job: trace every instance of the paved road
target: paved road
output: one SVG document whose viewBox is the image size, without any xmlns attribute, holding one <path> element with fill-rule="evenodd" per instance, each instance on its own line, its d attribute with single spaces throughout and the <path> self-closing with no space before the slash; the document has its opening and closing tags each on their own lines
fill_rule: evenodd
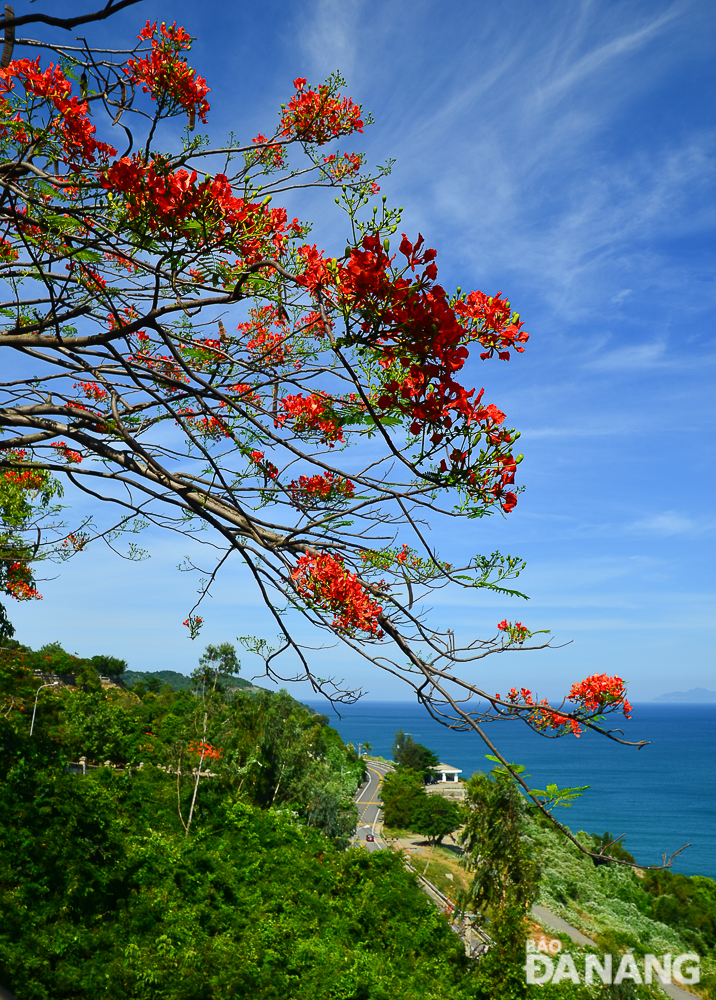
<svg viewBox="0 0 716 1000">
<path fill-rule="evenodd" d="M 354 842 L 363 843 L 369 851 L 380 849 L 386 846 L 381 837 L 382 829 L 382 819 L 380 793 L 380 786 L 386 773 L 392 770 L 392 766 L 370 760 L 367 764 L 368 781 L 357 793 L 356 798 L 359 814 L 358 823 Z M 375 837 L 375 842 L 365 842 L 366 835 L 371 835 Z"/>
</svg>

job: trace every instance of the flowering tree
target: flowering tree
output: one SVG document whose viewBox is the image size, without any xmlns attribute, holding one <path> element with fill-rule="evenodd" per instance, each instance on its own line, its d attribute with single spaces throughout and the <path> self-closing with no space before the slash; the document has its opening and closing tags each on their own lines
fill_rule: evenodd
<svg viewBox="0 0 716 1000">
<path fill-rule="evenodd" d="M 277 657 L 291 649 L 314 687 L 340 702 L 356 696 L 316 677 L 283 612 L 289 607 L 407 683 L 434 717 L 456 728 L 475 729 L 498 756 L 479 723 L 495 716 L 517 717 L 545 736 L 578 735 L 584 725 L 625 743 L 619 731 L 604 728 L 604 715 L 630 711 L 622 679 L 597 675 L 575 684 L 561 706 L 540 702 L 525 688 L 502 696 L 461 676 L 461 666 L 498 654 L 547 645 L 521 623 L 500 622 L 493 635 L 457 646 L 452 630 L 435 627 L 424 607 L 425 596 L 446 585 L 516 595 L 510 584 L 524 564 L 509 555 L 474 555 L 458 566 L 445 562 L 427 541 L 426 523 L 510 514 L 518 502 L 516 432 L 485 392 L 462 384 L 471 351 L 488 364 L 523 354 L 528 337 L 519 316 L 500 293 L 448 291 L 438 282 L 437 254 L 418 236 L 399 234 L 401 211 L 389 207 L 378 183 L 390 167 L 369 171 L 362 153 L 347 148 L 370 121 L 336 74 L 316 87 L 296 78 L 274 125 L 242 145 L 234 136 L 217 146 L 194 130 L 209 119 L 208 83 L 186 63 L 192 39 L 182 27 L 147 22 L 126 52 L 22 40 L 51 54 L 11 59 L 12 20 L 5 19 L 6 45 L 0 77 L 0 275 L 6 287 L 1 310 L 0 467 L 4 481 L 35 496 L 57 477 L 121 512 L 110 528 L 89 521 L 57 542 L 66 554 L 149 522 L 186 533 L 207 525 L 221 553 L 209 570 L 203 596 L 229 557 L 241 557 L 277 623 L 283 641 L 275 651 L 260 643 L 270 676 L 278 676 Z M 310 241 L 309 227 L 274 202 L 279 194 L 309 186 L 329 189 L 347 216 L 347 242 L 334 257 Z M 32 550 L 5 559 L 5 578 L 29 579 Z M 193 638 L 203 624 L 195 606 L 185 621 Z M 171 150 L 157 148 L 175 122 Z"/>
</svg>

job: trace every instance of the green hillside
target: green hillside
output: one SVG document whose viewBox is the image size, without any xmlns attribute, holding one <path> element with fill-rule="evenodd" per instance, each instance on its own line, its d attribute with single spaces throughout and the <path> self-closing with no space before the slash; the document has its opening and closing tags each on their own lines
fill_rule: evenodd
<svg viewBox="0 0 716 1000">
<path fill-rule="evenodd" d="M 184 690 L 188 691 L 192 689 L 194 683 L 189 675 L 170 670 L 144 671 L 126 670 L 122 675 L 123 682 L 130 688 L 139 682 L 146 684 L 153 679 L 159 680 L 160 686 L 167 684 L 175 691 Z M 228 686 L 243 690 L 250 689 L 255 690 L 259 689 L 252 682 L 239 677 L 232 677 Z"/>
<path fill-rule="evenodd" d="M 474 975 L 459 940 L 396 855 L 349 847 L 358 816 L 354 799 L 365 766 L 324 719 L 283 692 L 205 689 L 204 696 L 188 690 L 104 689 L 91 683 L 42 692 L 32 738 L 28 731 L 37 681 L 19 649 L 0 650 L 0 984 L 24 1000 L 294 1000 L 470 1000 Z M 86 773 L 66 763 L 86 757 Z"/>
</svg>

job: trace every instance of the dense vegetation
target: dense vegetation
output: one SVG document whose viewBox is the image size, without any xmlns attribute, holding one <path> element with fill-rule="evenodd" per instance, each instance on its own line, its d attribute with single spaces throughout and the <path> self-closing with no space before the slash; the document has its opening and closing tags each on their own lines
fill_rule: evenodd
<svg viewBox="0 0 716 1000">
<path fill-rule="evenodd" d="M 16 667 L 25 668 L 30 672 L 53 674 L 75 679 L 76 683 L 86 688 L 99 689 L 101 676 L 121 677 L 127 668 L 126 661 L 110 655 L 97 655 L 90 657 L 83 657 L 66 652 L 59 642 L 48 643 L 35 651 L 7 635 L 2 644 L 3 657 L 0 666 L 0 671 L 8 671 Z M 15 693 L 3 684 L 2 694 Z M 18 677 L 24 675 L 21 669 Z"/>
<path fill-rule="evenodd" d="M 163 669 L 165 670 L 149 671 L 126 670 L 122 676 L 122 680 L 126 685 L 134 690 L 139 682 L 143 685 L 144 689 L 158 693 L 165 684 L 175 691 L 184 690 L 190 691 L 194 689 L 194 684 L 190 676 L 175 671 Z M 257 687 L 250 681 L 237 677 L 232 679 L 231 686 L 245 689 Z"/>
<path fill-rule="evenodd" d="M 473 997 L 472 974 L 459 941 L 396 855 L 346 846 L 357 822 L 353 795 L 363 777 L 363 764 L 325 720 L 283 693 L 205 690 L 204 696 L 164 686 L 159 693 L 73 687 L 41 692 L 34 735 L 29 737 L 29 719 L 38 683 L 28 665 L 35 654 L 7 647 L 0 656 L 0 681 L 6 706 L 0 718 L 0 983 L 23 999 L 204 1000 L 211 998 L 449 998 Z M 88 761 L 87 775 L 67 769 L 83 755 Z M 197 779 L 199 764 L 211 774 Z"/>
<path fill-rule="evenodd" d="M 569 984 L 527 988 L 522 969 L 529 902 L 534 896 L 594 938 L 598 950 L 618 954 L 631 947 L 635 954 L 694 951 L 703 957 L 704 996 L 715 995 L 716 883 L 708 879 L 593 864 L 534 814 L 498 776 L 475 775 L 470 783 L 463 838 L 469 872 L 468 905 L 480 911 L 497 944 L 478 966 L 465 959 L 461 942 L 417 885 L 397 854 L 349 847 L 357 817 L 353 797 L 363 777 L 363 763 L 322 717 L 282 692 L 236 689 L 234 675 L 220 679 L 216 659 L 204 657 L 189 689 L 101 688 L 93 682 L 41 692 L 34 735 L 29 737 L 29 719 L 39 681 L 32 671 L 68 655 L 56 643 L 36 652 L 8 642 L 0 654 L 0 686 L 5 707 L 0 716 L 0 979 L 22 999 L 186 1000 L 236 997 L 368 1000 L 517 997 L 655 997 L 648 986 L 595 989 Z M 386 819 L 392 810 L 420 835 L 440 840 L 428 827 L 425 806 L 457 807 L 425 792 L 423 775 L 401 765 L 385 783 Z M 87 774 L 67 765 L 86 757 Z M 595 844 L 612 838 L 580 836 Z"/>
</svg>

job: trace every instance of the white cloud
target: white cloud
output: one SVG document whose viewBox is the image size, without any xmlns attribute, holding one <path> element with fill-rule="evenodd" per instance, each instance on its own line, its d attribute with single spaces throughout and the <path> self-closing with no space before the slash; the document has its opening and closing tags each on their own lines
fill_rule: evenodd
<svg viewBox="0 0 716 1000">
<path fill-rule="evenodd" d="M 662 536 L 670 536 L 687 533 L 692 534 L 700 534 L 706 531 L 713 530 L 713 525 L 707 522 L 699 522 L 672 511 L 663 512 L 635 522 L 629 526 L 632 531 L 644 532 Z"/>
<path fill-rule="evenodd" d="M 562 73 L 554 78 L 545 86 L 536 90 L 534 98 L 537 103 L 558 99 L 589 77 L 600 71 L 602 81 L 608 65 L 641 48 L 674 21 L 684 9 L 684 4 L 674 4 L 666 11 L 652 20 L 632 30 L 627 30 L 583 55 L 575 59 L 569 65 L 569 48 L 574 49 L 578 43 L 582 41 L 591 26 L 587 17 L 582 17 L 575 22 L 573 30 L 572 45 L 568 47 L 565 60 L 568 64 Z M 592 4 L 585 4 L 583 9 L 584 15 Z"/>
<path fill-rule="evenodd" d="M 357 57 L 358 34 L 363 6 L 362 0 L 318 0 L 312 7 L 312 13 L 302 19 L 301 46 L 311 62 L 311 69 L 320 79 L 338 68 L 349 80 L 353 78 Z M 310 8 L 306 5 L 303 11 L 305 15 Z"/>
<path fill-rule="evenodd" d="M 666 362 L 664 341 L 659 341 L 645 344 L 626 347 L 603 353 L 598 357 L 586 362 L 585 367 L 594 371 L 632 371 L 663 366 Z"/>
</svg>

